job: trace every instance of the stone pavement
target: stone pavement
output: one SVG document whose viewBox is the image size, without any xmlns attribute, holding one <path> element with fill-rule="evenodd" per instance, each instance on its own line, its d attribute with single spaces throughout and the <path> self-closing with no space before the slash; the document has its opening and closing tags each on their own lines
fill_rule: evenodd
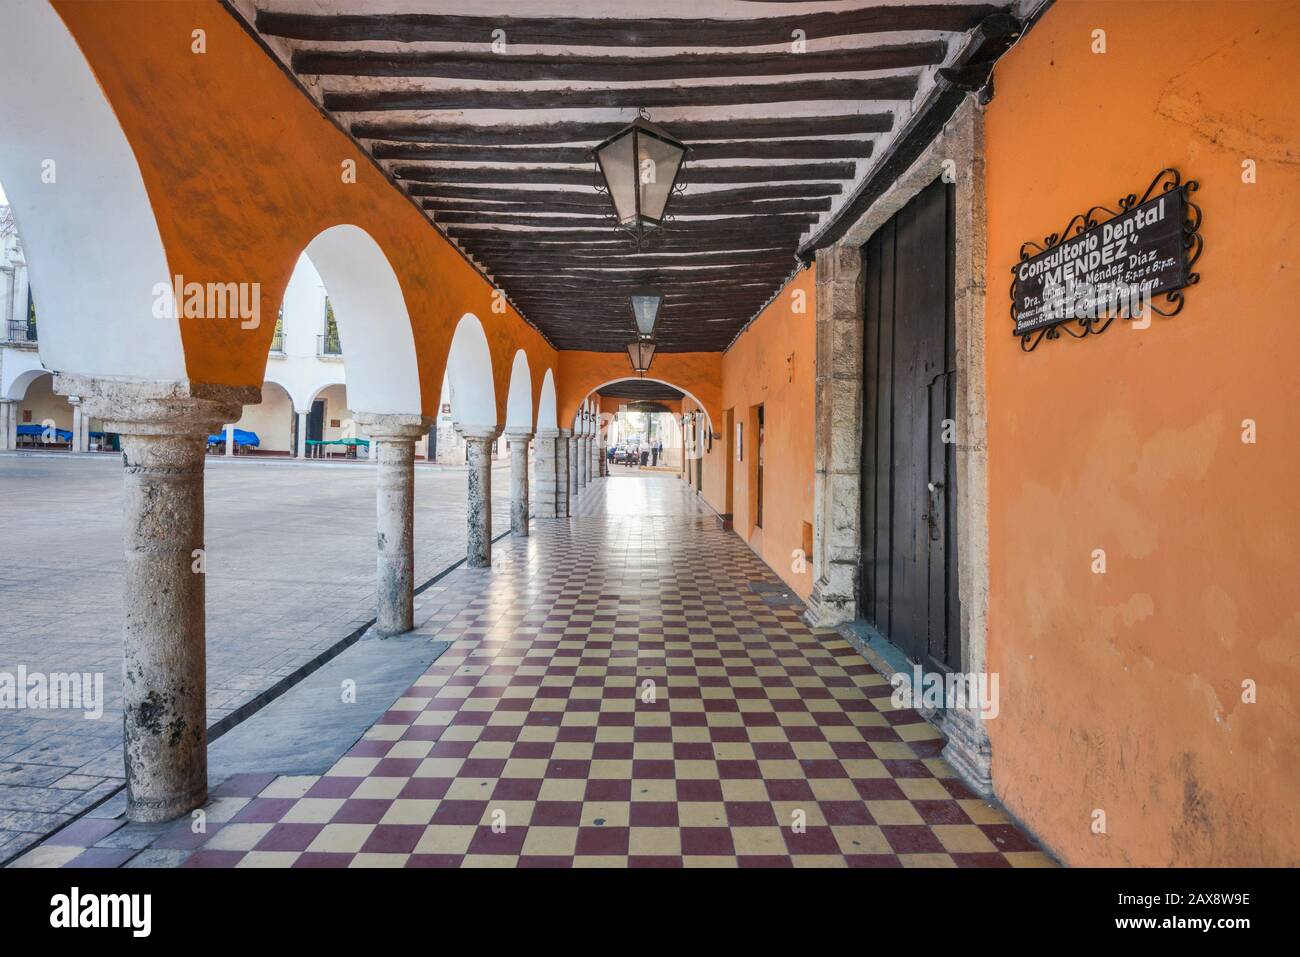
<svg viewBox="0 0 1300 957">
<path fill-rule="evenodd" d="M 736 535 L 723 531 L 685 484 L 665 475 L 599 478 L 581 493 L 572 519 L 537 520 L 530 538 L 506 538 L 496 550 L 492 569 L 458 568 L 428 590 L 407 645 L 443 643 L 425 652 L 433 663 L 390 697 L 364 734 L 337 748 L 334 760 L 305 767 L 292 756 L 217 780 L 200 826 L 190 815 L 162 826 L 127 823 L 118 808 L 101 806 L 16 861 L 15 866 L 351 867 L 802 866 L 833 867 L 1021 867 L 1053 864 L 1002 810 L 968 791 L 939 754 L 944 741 L 916 712 L 893 707 L 890 686 L 838 633 L 809 630 L 789 601 L 771 601 L 781 582 Z M 289 700 L 309 693 L 305 683 L 281 698 L 288 711 L 311 712 Z M 268 708 L 242 728 L 249 733 L 274 720 Z M 303 746 L 320 744 L 315 728 L 295 734 Z M 394 657 L 380 647 L 375 662 Z"/>
<path fill-rule="evenodd" d="M 103 673 L 103 718 L 89 721 L 77 710 L 0 710 L 0 862 L 107 796 L 121 784 L 122 463 L 118 455 L 46 453 L 0 453 L 0 671 Z M 354 631 L 375 615 L 375 474 L 370 464 L 310 462 L 209 458 L 206 483 L 208 721 L 215 722 Z M 462 467 L 421 465 L 416 467 L 416 582 L 420 584 L 465 555 L 466 472 Z M 493 534 L 509 530 L 508 466 L 494 473 Z"/>
</svg>

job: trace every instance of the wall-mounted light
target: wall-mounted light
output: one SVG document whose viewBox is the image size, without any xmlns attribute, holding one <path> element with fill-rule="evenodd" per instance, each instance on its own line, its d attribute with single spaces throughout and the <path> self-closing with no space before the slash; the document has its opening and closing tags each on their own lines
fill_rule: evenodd
<svg viewBox="0 0 1300 957">
<path fill-rule="evenodd" d="M 638 339 L 627 346 L 633 369 L 639 375 L 643 377 L 649 369 L 652 362 L 656 347 L 654 339 Z"/>
<path fill-rule="evenodd" d="M 668 203 L 674 192 L 688 148 L 666 131 L 651 123 L 643 114 L 627 127 L 595 147 L 592 152 L 599 172 L 613 205 L 617 225 L 633 235 L 638 244 L 652 231 L 663 223 Z"/>
</svg>

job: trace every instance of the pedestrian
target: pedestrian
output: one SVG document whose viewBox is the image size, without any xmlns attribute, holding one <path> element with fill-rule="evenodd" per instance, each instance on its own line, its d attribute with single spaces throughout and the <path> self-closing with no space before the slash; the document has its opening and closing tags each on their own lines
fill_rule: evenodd
<svg viewBox="0 0 1300 957">
<path fill-rule="evenodd" d="M 652 444 L 651 451 L 651 465 L 657 467 L 662 447 L 661 442 L 657 441 Z"/>
</svg>

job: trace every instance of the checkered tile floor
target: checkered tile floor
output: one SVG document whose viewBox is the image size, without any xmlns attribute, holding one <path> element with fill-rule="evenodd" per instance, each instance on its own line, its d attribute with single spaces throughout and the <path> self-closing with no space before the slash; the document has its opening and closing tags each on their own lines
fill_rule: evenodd
<svg viewBox="0 0 1300 957">
<path fill-rule="evenodd" d="M 748 582 L 776 582 L 772 572 L 731 533 L 719 530 L 682 482 L 663 477 L 615 477 L 586 488 L 572 521 L 538 520 L 533 537 L 499 542 L 491 572 L 460 569 L 424 595 L 421 630 L 455 643 L 326 774 L 318 777 L 235 776 L 215 789 L 202 834 L 187 820 L 149 830 L 114 819 L 83 819 L 29 854 L 26 864 L 116 866 L 456 867 L 689 866 L 1032 866 L 1052 863 L 1000 811 L 968 792 L 938 755 L 943 741 L 915 712 L 891 709 L 888 684 L 840 636 L 808 630 L 794 608 L 768 605 Z"/>
</svg>

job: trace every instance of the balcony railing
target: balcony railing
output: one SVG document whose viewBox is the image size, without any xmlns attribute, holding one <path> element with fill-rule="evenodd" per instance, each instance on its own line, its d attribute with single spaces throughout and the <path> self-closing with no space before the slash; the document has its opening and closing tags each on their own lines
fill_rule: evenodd
<svg viewBox="0 0 1300 957">
<path fill-rule="evenodd" d="M 270 349 L 271 353 L 284 354 L 284 344 L 285 338 L 282 330 L 278 330 L 273 333 Z"/>
<path fill-rule="evenodd" d="M 318 356 L 341 356 L 342 354 L 340 338 L 336 335 L 317 335 L 318 347 Z"/>
<path fill-rule="evenodd" d="M 37 329 L 36 325 L 23 320 L 10 320 L 7 325 L 5 342 L 28 342 L 33 343 L 37 342 Z"/>
</svg>

